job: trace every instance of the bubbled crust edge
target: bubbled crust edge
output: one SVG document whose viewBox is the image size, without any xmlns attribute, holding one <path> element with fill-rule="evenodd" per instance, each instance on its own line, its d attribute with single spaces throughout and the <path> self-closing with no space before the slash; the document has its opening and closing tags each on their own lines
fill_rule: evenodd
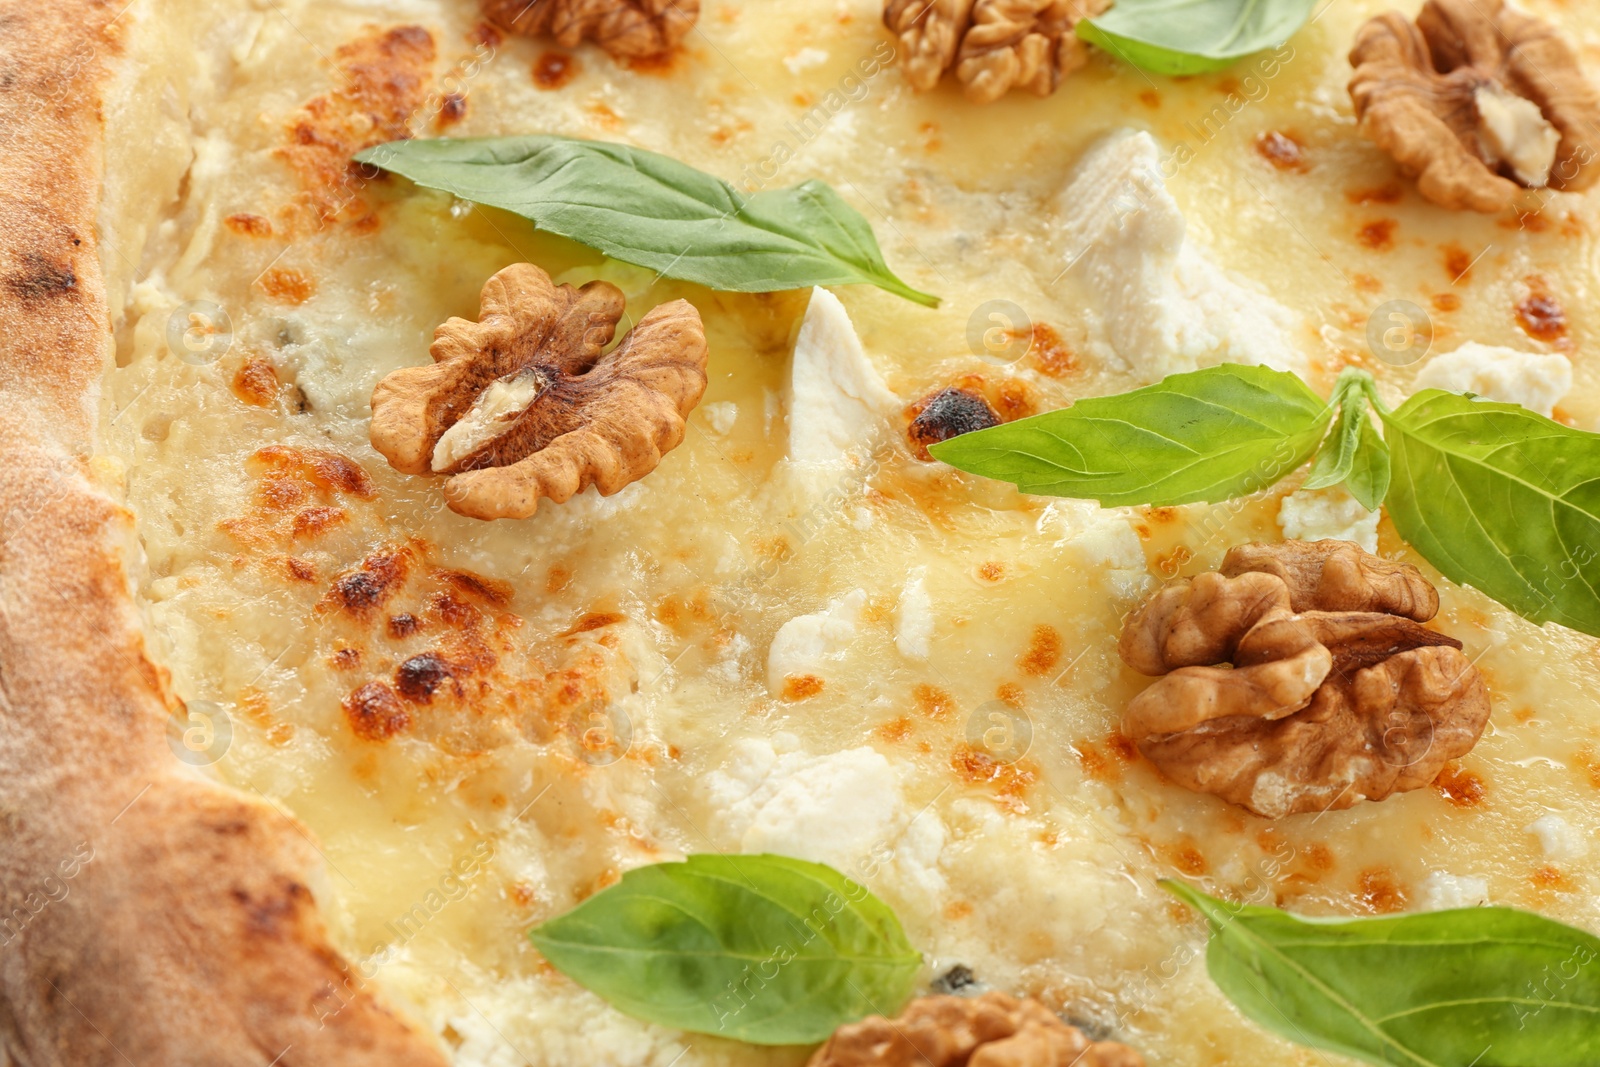
<svg viewBox="0 0 1600 1067">
<path fill-rule="evenodd" d="M 124 0 L 0 1 L 0 349 L 0 652 L 0 1063 L 6 1067 L 97 1067 L 116 1064 L 442 1067 L 448 1062 L 431 1037 L 382 1002 L 332 947 L 308 885 L 317 859 L 303 829 L 261 799 L 236 793 L 185 771 L 165 744 L 166 719 L 176 705 L 164 672 L 150 657 L 132 594 L 129 564 L 138 557 L 132 516 L 93 484 L 88 458 L 95 452 L 99 383 L 112 345 L 95 220 L 102 189 L 103 95 L 122 56 Z"/>
</svg>

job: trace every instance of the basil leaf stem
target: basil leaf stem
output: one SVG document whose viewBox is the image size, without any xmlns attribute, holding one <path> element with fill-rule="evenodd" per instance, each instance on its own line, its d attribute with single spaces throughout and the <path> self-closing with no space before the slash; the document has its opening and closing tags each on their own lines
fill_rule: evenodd
<svg viewBox="0 0 1600 1067">
<path fill-rule="evenodd" d="M 619 882 L 530 932 L 533 943 L 553 966 L 625 1013 L 649 1022 L 761 1044 L 804 1044 L 822 1041 L 839 1027 L 878 1011 L 893 1016 L 909 998 L 922 961 L 891 909 L 864 888 L 828 866 L 779 856 L 705 854 L 628 871 Z"/>
<path fill-rule="evenodd" d="M 1212 979 L 1241 1012 L 1266 1029 L 1297 1043 L 1398 1067 L 1586 1067 L 1600 1061 L 1600 938 L 1529 912 L 1493 907 L 1341 921 L 1300 919 L 1279 910 L 1224 902 L 1183 884 L 1167 881 L 1162 886 L 1201 914 L 1211 927 L 1206 966 Z"/>
<path fill-rule="evenodd" d="M 911 288 L 888 268 L 869 222 L 827 185 L 819 181 L 746 195 L 722 180 L 666 156 L 624 145 L 543 135 L 471 139 L 425 139 L 390 142 L 358 153 L 354 159 L 404 176 L 416 184 L 521 215 L 541 229 L 588 245 L 615 259 L 642 266 L 666 276 L 724 291 L 763 292 L 832 285 L 870 284 L 924 306 L 937 307 L 939 298 Z"/>
</svg>

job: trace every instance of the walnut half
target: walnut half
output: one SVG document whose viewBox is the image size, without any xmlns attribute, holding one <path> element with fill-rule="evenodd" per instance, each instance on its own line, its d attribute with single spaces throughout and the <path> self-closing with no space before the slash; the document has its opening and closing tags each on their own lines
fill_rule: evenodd
<svg viewBox="0 0 1600 1067">
<path fill-rule="evenodd" d="M 663 55 L 673 50 L 696 24 L 701 0 L 483 0 L 482 8 L 488 21 L 506 30 L 530 37 L 552 36 L 561 47 L 574 48 L 585 39 L 592 40 L 618 58 L 642 59 Z"/>
<path fill-rule="evenodd" d="M 1444 207 L 1494 213 L 1513 205 L 1520 187 L 1576 191 L 1591 187 L 1600 175 L 1594 131 L 1600 116 L 1600 95 L 1582 71 L 1577 52 L 1553 25 L 1510 9 L 1500 0 L 1428 0 L 1414 24 L 1393 10 L 1372 19 L 1361 29 L 1349 58 L 1356 71 L 1349 87 L 1362 129 L 1413 178 L 1423 196 Z"/>
<path fill-rule="evenodd" d="M 544 271 L 530 264 L 515 264 L 494 275 L 482 289 L 480 322 L 451 318 L 438 328 L 431 350 L 434 365 L 397 370 L 378 383 L 372 399 L 371 443 L 396 469 L 409 474 L 447 473 L 446 498 L 453 511 L 480 519 L 523 518 L 533 515 L 542 496 L 560 503 L 592 484 L 608 496 L 655 469 L 664 453 L 682 443 L 686 418 L 706 389 L 707 342 L 699 313 L 683 300 L 661 305 L 643 317 L 612 352 L 605 353 L 626 305 L 622 292 L 607 282 L 593 282 L 580 289 L 555 285 Z"/>
<path fill-rule="evenodd" d="M 1188 789 L 1217 795 L 1267 818 L 1347 807 L 1428 785 L 1448 761 L 1470 752 L 1488 721 L 1490 706 L 1486 683 L 1456 640 L 1422 626 L 1438 612 L 1437 593 L 1414 567 L 1381 559 L 1346 541 L 1242 545 L 1228 552 L 1221 571 L 1170 584 L 1143 604 L 1127 621 L 1118 650 L 1127 665 L 1142 673 L 1162 677 L 1128 704 L 1122 729 L 1165 774 Z"/>
<path fill-rule="evenodd" d="M 942 995 L 917 998 L 893 1021 L 878 1015 L 840 1028 L 812 1057 L 806 1067 L 1144 1067 L 1144 1058 L 1130 1047 L 1113 1042 L 1093 1042 L 1033 999 L 1018 1000 L 997 991 L 974 997 Z"/>
<path fill-rule="evenodd" d="M 1107 10 L 1111 0 L 886 0 L 884 22 L 899 41 L 901 66 L 908 81 L 919 91 L 934 89 L 945 73 L 953 68 L 967 98 L 979 104 L 997 101 L 1013 88 L 1025 88 L 1042 97 L 1052 94 L 1064 78 L 1088 62 L 1087 46 L 1074 34 L 1077 22 Z"/>
</svg>

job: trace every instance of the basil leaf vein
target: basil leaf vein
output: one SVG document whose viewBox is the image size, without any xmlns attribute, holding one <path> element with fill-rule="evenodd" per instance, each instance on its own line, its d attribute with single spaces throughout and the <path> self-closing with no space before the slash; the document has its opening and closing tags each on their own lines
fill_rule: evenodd
<svg viewBox="0 0 1600 1067">
<path fill-rule="evenodd" d="M 1534 622 L 1554 622 L 1600 637 L 1600 435 L 1568 428 L 1518 406 L 1428 390 L 1411 397 L 1399 410 L 1382 414 L 1395 470 L 1395 485 L 1388 497 L 1388 511 L 1400 534 L 1451 580 L 1475 587 Z"/>
<path fill-rule="evenodd" d="M 869 222 L 826 184 L 813 180 L 791 188 L 763 191 L 746 196 L 722 180 L 666 156 L 625 145 L 544 135 L 475 139 L 427 139 L 390 142 L 358 153 L 354 159 L 404 176 L 416 184 L 521 215 L 543 230 L 586 244 L 615 259 L 652 269 L 663 275 L 724 291 L 764 292 L 829 285 L 870 284 L 925 306 L 938 306 L 938 298 L 912 288 L 890 271 Z"/>
<path fill-rule="evenodd" d="M 1152 73 L 1175 76 L 1198 74 L 1225 68 L 1247 55 L 1281 45 L 1307 21 L 1317 0 L 1117 0 L 1106 13 L 1078 22 L 1077 35 L 1123 60 Z"/>
<path fill-rule="evenodd" d="M 1102 505 L 1172 505 L 1223 500 L 1264 489 L 1309 460 L 1331 422 L 1331 408 L 1295 375 L 1268 368 L 1227 364 L 1168 378 L 1159 383 L 1124 394 L 1082 400 L 1067 408 L 953 438 L 929 449 L 936 458 L 967 472 L 1014 483 L 1025 492 L 1098 500 Z"/>
<path fill-rule="evenodd" d="M 530 939 L 553 966 L 626 1013 L 659 1024 L 761 1044 L 802 1044 L 822 1041 L 839 1027 L 874 1012 L 895 1013 L 910 996 L 921 961 L 891 909 L 858 885 L 827 866 L 771 855 L 736 856 L 696 855 L 683 862 L 640 867 L 569 912 L 530 930 Z"/>
<path fill-rule="evenodd" d="M 1579 1067 L 1600 1057 L 1600 938 L 1531 913 L 1505 908 L 1478 908 L 1373 919 L 1307 920 L 1274 909 L 1230 904 L 1178 883 L 1163 882 L 1165 888 L 1201 913 L 1211 927 L 1206 966 L 1215 983 L 1248 1018 L 1289 1040 L 1383 1064 L 1429 1067 Z"/>
</svg>

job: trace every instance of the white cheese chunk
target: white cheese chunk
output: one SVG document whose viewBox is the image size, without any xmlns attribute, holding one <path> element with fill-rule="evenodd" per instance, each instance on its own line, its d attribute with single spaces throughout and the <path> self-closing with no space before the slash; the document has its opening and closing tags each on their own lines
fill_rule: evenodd
<svg viewBox="0 0 1600 1067">
<path fill-rule="evenodd" d="M 1158 145 L 1148 133 L 1122 129 L 1102 140 L 1087 153 L 1057 201 L 1061 266 L 1084 280 L 1110 349 L 1145 382 L 1219 362 L 1254 363 L 1305 374 L 1306 358 L 1293 339 L 1297 318 L 1272 298 L 1236 280 L 1186 240 L 1187 222 L 1162 178 Z"/>
<path fill-rule="evenodd" d="M 718 814 L 715 829 L 746 853 L 771 852 L 832 865 L 848 874 L 875 852 L 887 847 L 906 820 L 904 799 L 895 770 L 884 756 L 868 746 L 815 756 L 799 750 L 799 738 L 781 733 L 771 740 L 745 739 L 735 744 L 724 767 L 707 775 L 708 806 Z"/>
<path fill-rule="evenodd" d="M 522 413 L 539 394 L 543 380 L 538 374 L 521 374 L 510 380 L 500 379 L 493 382 L 478 398 L 471 409 L 442 435 L 435 447 L 431 466 L 436 473 L 447 470 L 509 428 L 509 423 Z"/>
<path fill-rule="evenodd" d="M 784 58 L 783 62 L 785 67 L 793 74 L 797 75 L 807 70 L 825 64 L 831 55 L 825 50 L 807 46 Z"/>
<path fill-rule="evenodd" d="M 933 606 L 926 588 L 926 567 L 916 567 L 903 588 L 898 602 L 895 620 L 895 644 L 900 653 L 909 659 L 926 660 L 930 656 L 934 624 Z"/>
<path fill-rule="evenodd" d="M 721 401 L 702 405 L 701 410 L 714 433 L 724 437 L 731 432 L 737 420 L 739 412 L 737 403 L 729 401 Z"/>
<path fill-rule="evenodd" d="M 815 287 L 795 344 L 788 393 L 788 458 L 793 464 L 822 469 L 847 469 L 860 466 L 868 456 L 870 444 L 898 403 L 865 353 L 843 304 L 829 290 Z"/>
<path fill-rule="evenodd" d="M 769 687 L 776 691 L 781 689 L 786 678 L 802 675 L 821 675 L 829 662 L 840 660 L 856 638 L 861 615 L 867 601 L 867 593 L 859 589 L 832 601 L 823 611 L 792 618 L 780 628 L 773 640 L 768 652 L 768 671 Z"/>
<path fill-rule="evenodd" d="M 1526 830 L 1537 838 L 1546 857 L 1553 860 L 1570 861 L 1583 859 L 1588 853 L 1588 843 L 1580 832 L 1558 814 L 1546 814 L 1528 826 Z"/>
<path fill-rule="evenodd" d="M 1488 163 L 1493 166 L 1505 163 L 1522 184 L 1531 188 L 1544 188 L 1548 183 L 1562 137 L 1560 131 L 1544 117 L 1538 104 L 1491 84 L 1476 89 L 1474 97 L 1479 117 L 1480 140 Z"/>
<path fill-rule="evenodd" d="M 1457 393 L 1472 393 L 1495 401 L 1520 405 L 1547 417 L 1572 388 L 1573 374 L 1571 363 L 1565 355 L 1531 353 L 1505 347 L 1468 342 L 1455 350 L 1435 357 L 1425 365 L 1416 380 L 1416 390 L 1432 388 Z"/>
<path fill-rule="evenodd" d="M 1325 490 L 1300 490 L 1285 497 L 1281 504 L 1277 520 L 1286 538 L 1309 541 L 1331 539 L 1355 542 L 1368 552 L 1376 552 L 1380 512 L 1369 511 L 1344 489 L 1338 487 Z"/>
<path fill-rule="evenodd" d="M 1487 905 L 1490 901 L 1487 883 L 1484 879 L 1470 876 L 1459 876 L 1444 872 L 1430 872 L 1421 884 L 1421 902 L 1424 910 L 1434 911 L 1477 907 Z"/>
</svg>

